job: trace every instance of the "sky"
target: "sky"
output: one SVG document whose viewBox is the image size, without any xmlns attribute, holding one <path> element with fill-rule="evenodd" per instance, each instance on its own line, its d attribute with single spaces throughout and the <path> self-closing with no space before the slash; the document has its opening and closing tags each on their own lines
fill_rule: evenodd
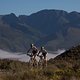
<svg viewBox="0 0 80 80">
<path fill-rule="evenodd" d="M 70 12 L 75 11 L 80 12 L 80 0 L 0 0 L 0 15 L 8 14 L 13 13 L 15 13 L 17 15 L 29 15 L 33 13 L 37 12 L 44 9 L 51 9 L 64 10 Z"/>
</svg>

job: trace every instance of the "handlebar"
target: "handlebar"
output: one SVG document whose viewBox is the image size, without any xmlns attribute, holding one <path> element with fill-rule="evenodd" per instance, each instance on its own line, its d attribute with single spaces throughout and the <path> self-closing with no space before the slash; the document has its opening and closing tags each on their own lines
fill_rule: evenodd
<svg viewBox="0 0 80 80">
<path fill-rule="evenodd" d="M 33 57 L 33 55 L 27 53 L 27 54 L 29 57 Z"/>
<path fill-rule="evenodd" d="M 38 57 L 43 58 L 43 55 L 37 55 Z"/>
</svg>

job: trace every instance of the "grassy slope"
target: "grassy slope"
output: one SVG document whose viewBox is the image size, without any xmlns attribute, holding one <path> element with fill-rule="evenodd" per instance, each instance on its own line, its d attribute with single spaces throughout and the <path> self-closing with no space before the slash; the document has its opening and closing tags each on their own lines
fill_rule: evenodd
<svg viewBox="0 0 80 80">
<path fill-rule="evenodd" d="M 28 68 L 28 63 L 21 62 L 17 61 L 7 60 L 0 60 L 0 80 L 80 80 L 80 53 L 79 55 L 80 50 L 80 46 L 76 46 L 78 47 L 73 47 L 73 48 L 60 55 L 54 59 L 50 59 L 48 62 L 48 67 L 46 68 L 40 69 L 40 67 L 32 69 L 31 70 L 29 66 Z"/>
</svg>

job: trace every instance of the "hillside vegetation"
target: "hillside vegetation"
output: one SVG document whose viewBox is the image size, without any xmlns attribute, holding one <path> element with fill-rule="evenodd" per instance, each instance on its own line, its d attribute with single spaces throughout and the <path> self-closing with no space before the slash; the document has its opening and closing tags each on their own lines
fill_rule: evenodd
<svg viewBox="0 0 80 80">
<path fill-rule="evenodd" d="M 78 47 L 74 47 L 68 50 L 60 55 L 53 59 L 50 59 L 48 62 L 48 66 L 46 68 L 42 68 L 42 70 L 40 67 L 36 68 L 30 69 L 30 67 L 28 67 L 28 63 L 16 61 L 10 60 L 0 60 L 0 80 L 80 80 L 80 46 L 76 46 Z"/>
</svg>

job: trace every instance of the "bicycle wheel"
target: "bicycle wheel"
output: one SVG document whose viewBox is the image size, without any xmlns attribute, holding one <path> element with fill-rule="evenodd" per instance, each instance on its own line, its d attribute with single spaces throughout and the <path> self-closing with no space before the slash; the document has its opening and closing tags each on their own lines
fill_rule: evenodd
<svg viewBox="0 0 80 80">
<path fill-rule="evenodd" d="M 44 59 L 43 64 L 44 69 L 46 66 L 47 68 L 47 60 Z"/>
<path fill-rule="evenodd" d="M 38 65 L 38 61 L 35 59 L 34 58 L 33 65 L 35 67 L 39 66 Z"/>
<path fill-rule="evenodd" d="M 31 58 L 29 61 L 29 67 L 32 68 L 33 68 L 33 60 Z"/>
</svg>

